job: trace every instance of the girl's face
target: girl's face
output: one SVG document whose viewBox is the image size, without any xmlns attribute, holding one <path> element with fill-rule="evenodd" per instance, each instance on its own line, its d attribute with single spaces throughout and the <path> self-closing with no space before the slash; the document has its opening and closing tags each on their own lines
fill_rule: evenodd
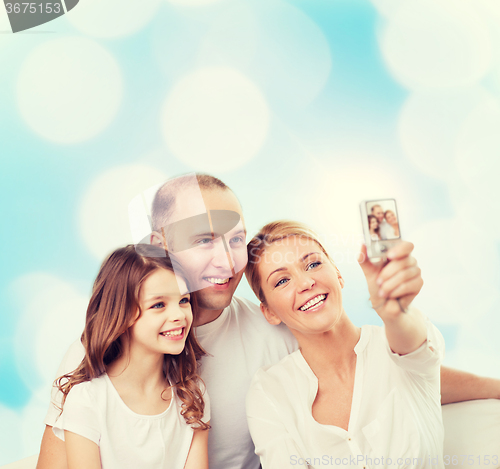
<svg viewBox="0 0 500 469">
<path fill-rule="evenodd" d="M 388 211 L 386 215 L 386 220 L 388 224 L 393 225 L 397 224 L 397 219 L 395 215 L 392 211 Z"/>
<path fill-rule="evenodd" d="M 371 217 L 373 218 L 370 218 L 370 225 L 369 227 L 370 231 L 373 231 L 377 229 L 378 227 L 378 222 L 376 218 L 375 217 Z"/>
<path fill-rule="evenodd" d="M 141 350 L 145 352 L 178 355 L 184 349 L 186 338 L 190 329 L 193 319 L 189 295 L 185 284 L 177 277 L 171 271 L 164 269 L 158 269 L 147 277 L 143 283 L 139 293 L 139 302 L 141 310 L 140 316 L 130 328 L 131 336 L 131 349 Z"/>
<path fill-rule="evenodd" d="M 262 288 L 267 304 L 261 307 L 268 321 L 272 324 L 284 322 L 295 335 L 315 334 L 330 331 L 343 314 L 341 290 L 344 284 L 343 280 L 333 263 L 329 260 L 315 241 L 301 237 L 291 236 L 266 248 L 260 259 L 259 268 Z"/>
</svg>

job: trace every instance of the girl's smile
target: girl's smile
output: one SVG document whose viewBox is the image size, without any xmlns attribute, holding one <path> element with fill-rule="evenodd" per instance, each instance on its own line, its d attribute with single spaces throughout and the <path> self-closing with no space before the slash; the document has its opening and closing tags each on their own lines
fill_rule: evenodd
<svg viewBox="0 0 500 469">
<path fill-rule="evenodd" d="M 185 329 L 184 327 L 180 327 L 180 328 L 173 329 L 169 331 L 165 331 L 160 333 L 160 335 L 161 335 L 168 340 L 180 340 L 184 338 L 184 333 Z"/>
</svg>

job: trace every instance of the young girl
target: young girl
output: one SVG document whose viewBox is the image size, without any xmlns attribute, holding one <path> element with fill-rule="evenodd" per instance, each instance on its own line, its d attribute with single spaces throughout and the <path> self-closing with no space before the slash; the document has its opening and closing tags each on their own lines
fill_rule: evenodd
<svg viewBox="0 0 500 469">
<path fill-rule="evenodd" d="M 74 372 L 59 378 L 56 382 L 64 396 L 61 415 L 54 426 L 54 434 L 65 441 L 69 469 L 162 469 L 208 469 L 207 447 L 209 422 L 209 406 L 207 393 L 200 389 L 200 380 L 197 374 L 197 361 L 204 353 L 190 330 L 192 322 L 192 300 L 182 279 L 175 275 L 171 261 L 162 249 L 151 246 L 127 246 L 112 253 L 104 262 L 96 279 L 88 309 L 82 340 L 85 350 L 85 358 Z"/>
<path fill-rule="evenodd" d="M 368 215 L 368 220 L 370 236 L 373 241 L 377 241 L 380 240 L 379 225 L 377 218 L 373 215 Z"/>
</svg>

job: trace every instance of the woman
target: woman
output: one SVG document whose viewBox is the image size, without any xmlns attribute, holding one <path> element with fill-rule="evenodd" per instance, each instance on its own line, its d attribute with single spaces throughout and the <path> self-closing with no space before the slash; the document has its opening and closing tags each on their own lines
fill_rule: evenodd
<svg viewBox="0 0 500 469">
<path fill-rule="evenodd" d="M 162 249 L 152 246 L 127 246 L 112 253 L 104 262 L 96 279 L 88 309 L 82 340 L 85 350 L 85 357 L 77 369 L 56 381 L 63 395 L 62 412 L 53 428 L 55 435 L 65 440 L 69 469 L 83 468 L 88 469 L 208 469 L 208 456 L 207 451 L 209 411 L 208 396 L 200 389 L 201 381 L 197 374 L 197 361 L 204 353 L 191 332 L 192 317 L 191 299 L 184 282 L 175 275 L 172 264 Z"/>
<path fill-rule="evenodd" d="M 379 232 L 379 224 L 377 218 L 373 215 L 368 215 L 368 221 L 370 236 L 372 241 L 377 241 L 381 239 Z"/>
<path fill-rule="evenodd" d="M 430 467 L 429 457 L 433 458 L 432 467 L 444 467 L 442 461 L 443 432 L 440 402 L 440 366 L 444 345 L 440 333 L 416 310 L 407 308 L 422 286 L 420 271 L 412 257 L 407 257 L 413 248 L 412 243 L 401 242 L 388 252 L 389 263 L 383 267 L 372 265 L 366 258 L 366 248 L 362 249 L 361 266 L 367 280 L 372 306 L 384 322 L 384 328 L 373 326 L 355 327 L 342 307 L 342 291 L 344 280 L 313 232 L 301 224 L 287 221 L 267 224 L 248 245 L 249 259 L 246 274 L 252 289 L 261 301 L 261 309 L 270 324 L 285 323 L 297 339 L 300 349 L 269 368 L 258 370 L 247 398 L 247 413 L 250 431 L 264 469 L 284 468 L 299 465 L 315 468 L 326 465 L 352 465 L 358 467 Z"/>
<path fill-rule="evenodd" d="M 395 214 L 392 210 L 387 210 L 384 214 L 385 219 L 392 229 L 392 232 L 388 229 L 387 239 L 395 239 L 400 237 L 399 226 L 399 224 L 397 218 Z"/>
</svg>

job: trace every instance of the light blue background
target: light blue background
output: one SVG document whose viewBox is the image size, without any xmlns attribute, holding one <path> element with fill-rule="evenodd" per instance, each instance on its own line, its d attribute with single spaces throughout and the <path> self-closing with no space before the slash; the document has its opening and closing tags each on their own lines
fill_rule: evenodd
<svg viewBox="0 0 500 469">
<path fill-rule="evenodd" d="M 440 328 L 447 342 L 446 365 L 500 378 L 499 202 L 500 146 L 500 8 L 495 1 L 307 0 L 144 0 L 140 2 L 109 0 L 84 0 L 69 14 L 25 33 L 11 34 L 4 7 L 0 5 L 0 189 L 2 198 L 0 296 L 0 465 L 37 453 L 51 384 L 64 351 L 81 333 L 88 294 L 100 263 L 108 251 L 131 240 L 126 206 L 135 195 L 168 177 L 192 171 L 208 171 L 225 181 L 241 199 L 250 235 L 266 222 L 287 217 L 312 224 L 330 248 L 346 281 L 344 306 L 356 324 L 380 322 L 368 305 L 366 286 L 355 260 L 360 241 L 359 202 L 366 198 L 393 197 L 397 198 L 403 237 L 414 242 L 426 285 L 416 303 Z M 244 280 L 237 293 L 254 298 Z"/>
</svg>

